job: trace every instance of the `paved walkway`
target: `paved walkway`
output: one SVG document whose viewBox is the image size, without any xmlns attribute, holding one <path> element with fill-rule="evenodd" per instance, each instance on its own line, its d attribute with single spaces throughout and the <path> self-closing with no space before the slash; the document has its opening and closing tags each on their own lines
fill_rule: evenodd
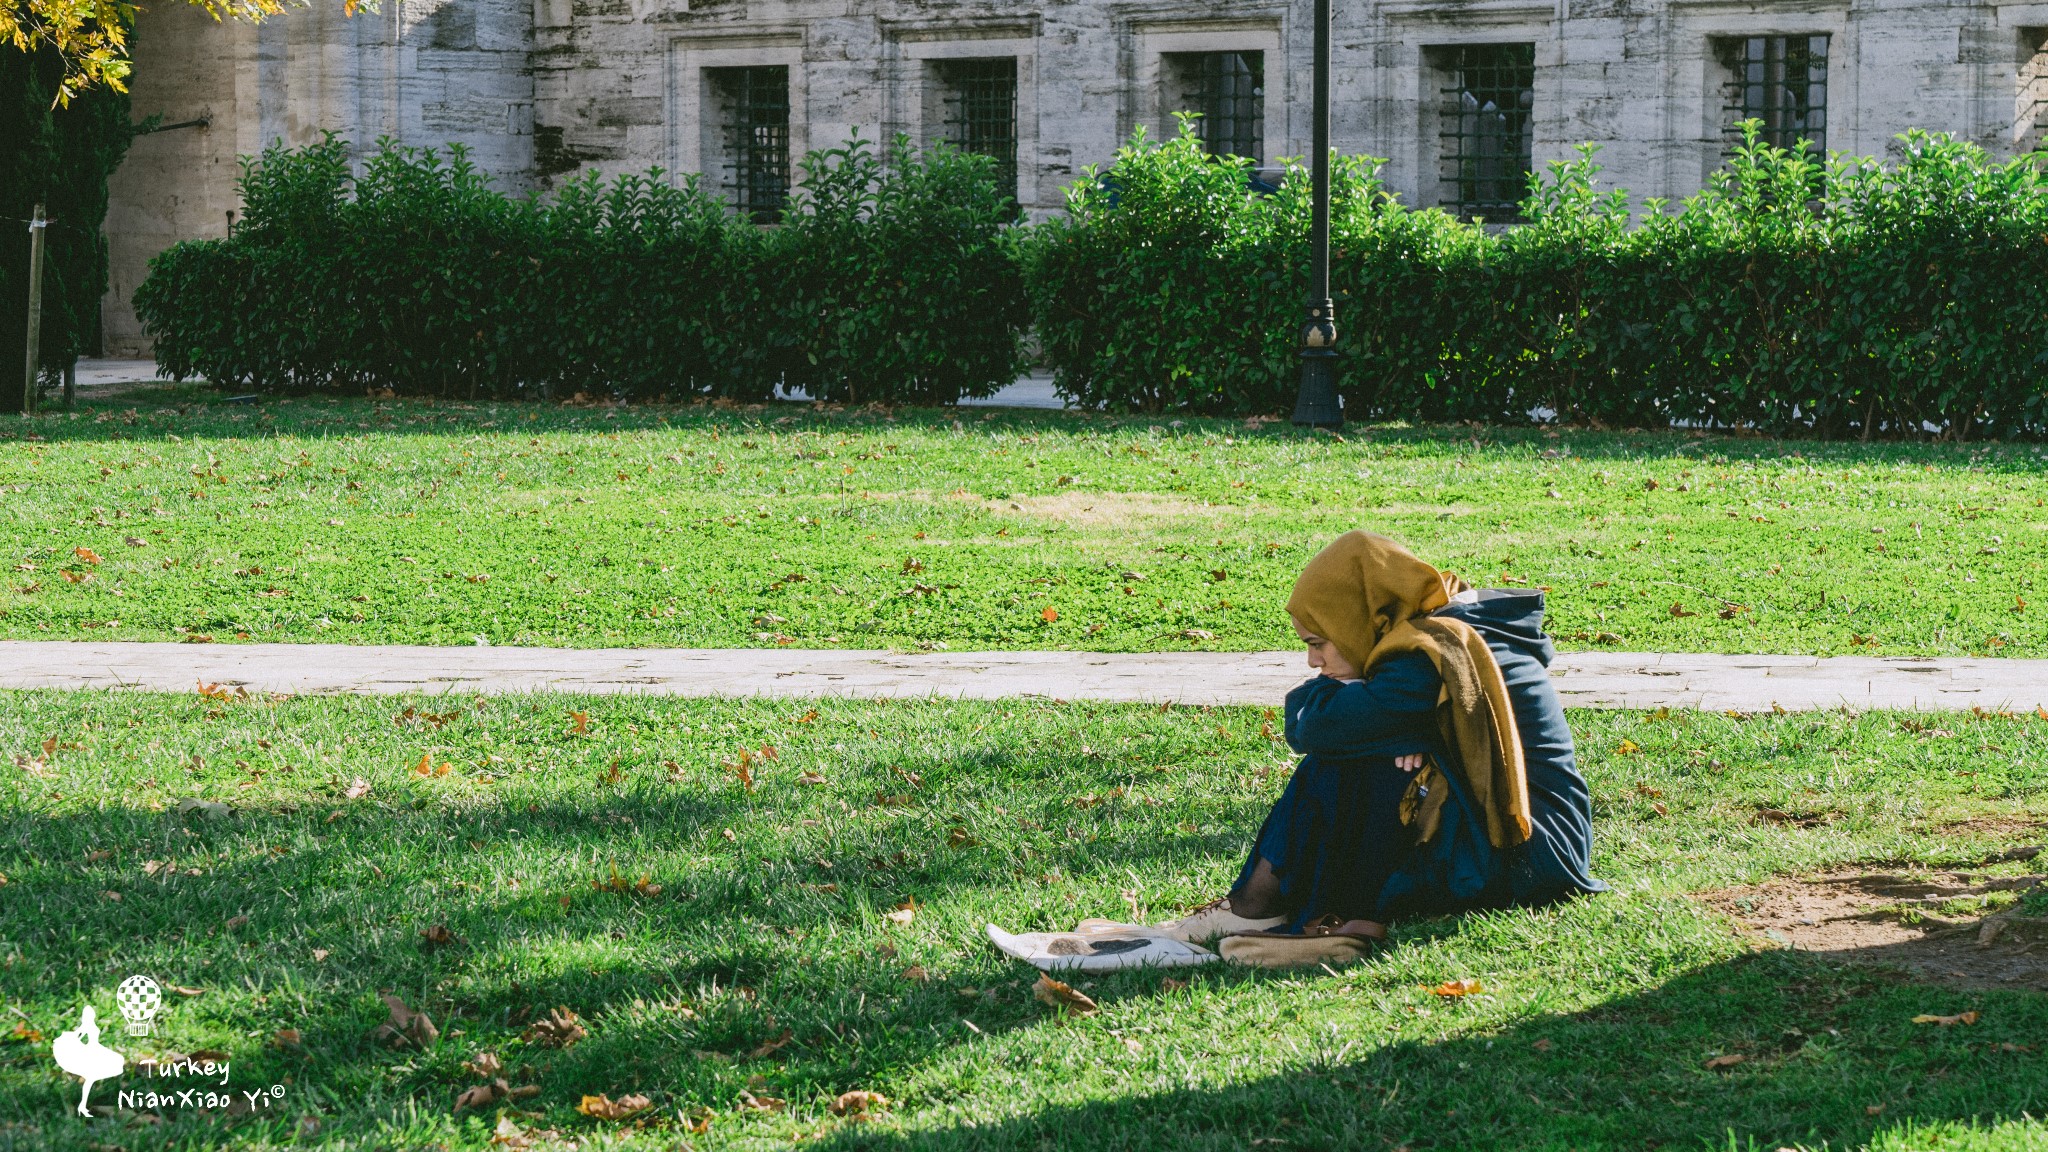
<svg viewBox="0 0 2048 1152">
<path fill-rule="evenodd" d="M 190 691 L 201 681 L 264 691 L 299 693 L 525 692 L 646 693 L 681 696 L 1024 697 L 1188 704 L 1273 704 L 1309 674 L 1299 652 L 1126 654 L 1037 652 L 907 654 L 875 651 L 599 649 L 248 644 L 218 645 L 0 641 L 0 688 L 50 687 Z M 1567 706 L 1601 708 L 1693 708 L 1766 712 L 1773 708 L 2028 709 L 2048 706 L 2048 660 L 1897 659 L 1601 653 L 1563 655 L 1551 669 Z"/>
</svg>

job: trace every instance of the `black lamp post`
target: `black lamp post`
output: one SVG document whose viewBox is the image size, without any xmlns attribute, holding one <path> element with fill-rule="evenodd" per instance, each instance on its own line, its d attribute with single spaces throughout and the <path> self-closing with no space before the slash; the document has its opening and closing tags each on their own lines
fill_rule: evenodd
<svg viewBox="0 0 2048 1152">
<path fill-rule="evenodd" d="M 1314 0 L 1313 129 L 1312 193 L 1313 203 L 1311 242 L 1312 280 L 1308 304 L 1308 319 L 1302 334 L 1302 377 L 1292 423 L 1299 426 L 1339 429 L 1344 421 L 1336 386 L 1336 333 L 1330 287 L 1330 253 L 1329 230 L 1330 200 L 1329 165 L 1330 160 L 1332 0 Z"/>
</svg>

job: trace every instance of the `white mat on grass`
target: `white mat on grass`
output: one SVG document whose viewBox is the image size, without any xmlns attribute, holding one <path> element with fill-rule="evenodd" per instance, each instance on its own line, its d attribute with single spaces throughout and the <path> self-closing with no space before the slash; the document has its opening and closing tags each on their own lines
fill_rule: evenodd
<svg viewBox="0 0 2048 1152">
<path fill-rule="evenodd" d="M 1176 940 L 1151 927 L 1093 919 L 1083 921 L 1071 932 L 1011 934 L 989 923 L 985 931 L 996 947 L 1004 953 L 1046 971 L 1102 972 L 1145 967 L 1181 967 L 1205 964 L 1220 959 L 1215 953 L 1199 946 Z"/>
</svg>

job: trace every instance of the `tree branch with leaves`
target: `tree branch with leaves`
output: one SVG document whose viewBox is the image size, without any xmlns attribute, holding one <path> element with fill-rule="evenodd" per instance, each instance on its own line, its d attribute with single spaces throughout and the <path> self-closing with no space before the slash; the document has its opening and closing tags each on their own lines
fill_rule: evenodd
<svg viewBox="0 0 2048 1152">
<path fill-rule="evenodd" d="M 123 92 L 132 70 L 127 37 L 141 8 L 124 0 L 0 0 L 0 38 L 22 52 L 53 51 L 63 62 L 63 74 L 55 93 L 55 105 L 64 106 L 86 89 L 102 86 Z M 305 6 L 309 0 L 187 0 L 219 21 L 258 22 L 283 13 L 287 7 Z M 374 10 L 376 5 L 359 0 L 344 0 L 345 14 L 352 16 L 360 9 Z"/>
</svg>

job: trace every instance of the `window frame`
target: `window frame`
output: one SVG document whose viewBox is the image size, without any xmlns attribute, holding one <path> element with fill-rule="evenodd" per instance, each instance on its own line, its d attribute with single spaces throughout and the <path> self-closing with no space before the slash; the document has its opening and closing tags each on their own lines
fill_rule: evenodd
<svg viewBox="0 0 2048 1152">
<path fill-rule="evenodd" d="M 967 153 L 989 156 L 995 163 L 997 184 L 1014 203 L 1018 201 L 1020 156 L 1022 137 L 1023 62 L 1013 55 L 954 57 L 932 60 L 933 72 L 941 88 L 940 139 Z M 1006 104 L 1007 115 L 976 117 L 975 108 L 985 109 Z M 1002 130 L 983 134 L 975 126 L 986 126 L 1001 122 Z M 999 91 L 1007 86 L 1006 97 Z M 975 92 L 977 85 L 987 90 Z"/>
<path fill-rule="evenodd" d="M 1427 73 L 1437 90 L 1424 95 L 1435 99 L 1436 205 L 1464 220 L 1482 219 L 1497 223 L 1522 223 L 1520 207 L 1527 195 L 1529 179 L 1534 172 L 1534 139 L 1536 124 L 1536 42 L 1524 40 L 1491 40 L 1425 47 Z M 1507 142 L 1494 158 L 1510 161 L 1491 174 L 1479 170 L 1487 159 L 1482 147 L 1487 139 Z M 1480 102 L 1479 94 L 1502 95 L 1513 91 L 1515 108 L 1501 109 L 1498 98 Z M 1489 111 L 1503 122 L 1503 131 L 1485 132 Z M 1467 141 L 1482 151 L 1470 155 Z M 1487 82 L 1472 82 L 1477 75 L 1487 75 Z"/>
<path fill-rule="evenodd" d="M 1179 91 L 1162 99 L 1162 110 L 1170 117 L 1185 112 L 1196 115 L 1194 125 L 1210 155 L 1248 158 L 1256 169 L 1266 164 L 1267 142 L 1265 138 L 1269 75 L 1264 50 L 1247 48 L 1161 53 L 1161 82 Z"/>
<path fill-rule="evenodd" d="M 707 86 L 714 95 L 722 145 L 720 188 L 726 193 L 735 213 L 761 225 L 780 224 L 793 188 L 792 127 L 793 94 L 788 64 L 749 64 L 706 69 Z M 756 94 L 779 93 L 779 99 L 756 100 Z"/>
<path fill-rule="evenodd" d="M 2016 30 L 2018 44 L 2014 94 L 2015 101 L 2011 145 L 2016 156 L 2036 151 L 2048 151 L 2048 26 L 2023 26 Z"/>
<path fill-rule="evenodd" d="M 1753 118 L 1765 121 L 1758 140 L 1793 152 L 1805 139 L 1814 158 L 1823 159 L 1827 156 L 1834 36 L 1826 31 L 1776 32 L 1714 37 L 1713 52 L 1726 75 L 1722 87 L 1722 129 L 1729 153 L 1742 142 L 1741 122 Z M 1799 103 L 1798 97 L 1787 98 L 1795 85 L 1804 95 L 1803 112 L 1787 107 Z M 1820 47 L 1817 79 L 1814 47 Z M 1817 132 L 1812 122 L 1818 118 Z"/>
</svg>

